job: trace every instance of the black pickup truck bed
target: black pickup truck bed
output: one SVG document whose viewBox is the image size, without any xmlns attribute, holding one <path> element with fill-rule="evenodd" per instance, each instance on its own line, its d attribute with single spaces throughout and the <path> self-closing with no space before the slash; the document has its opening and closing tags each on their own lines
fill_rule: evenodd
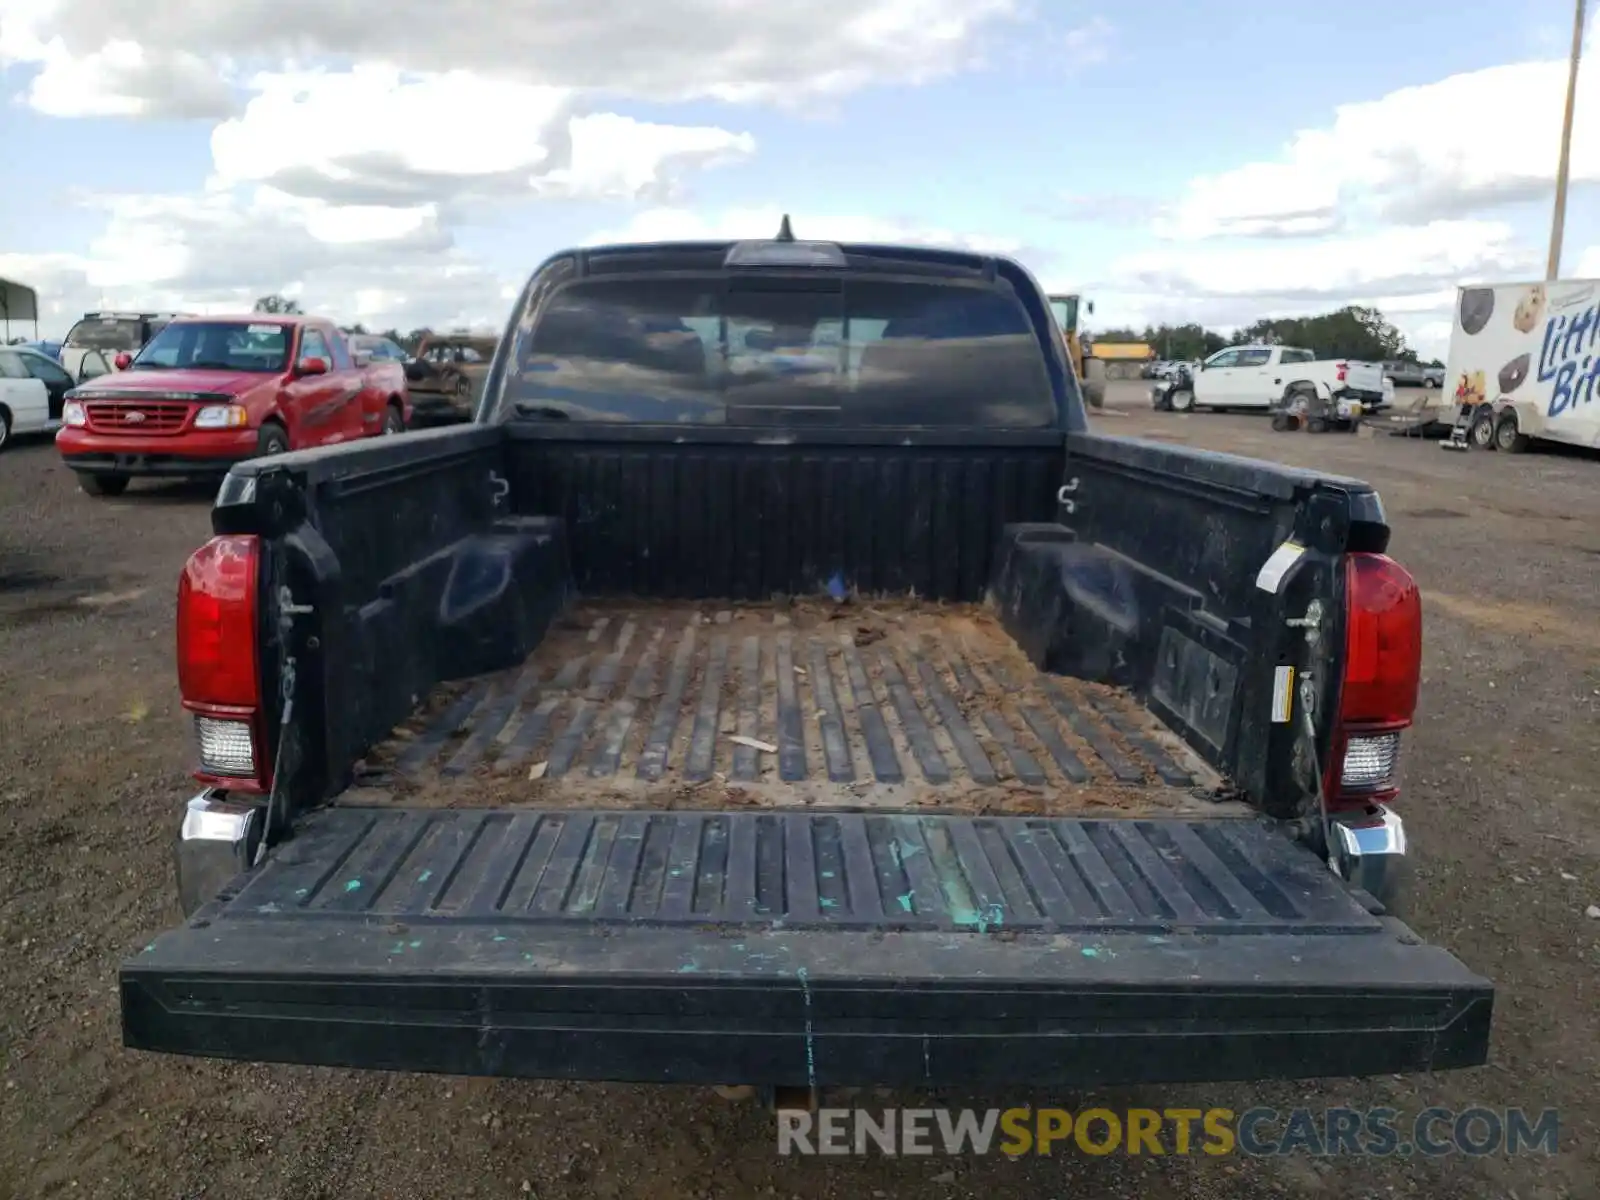
<svg viewBox="0 0 1600 1200">
<path fill-rule="evenodd" d="M 1487 985 L 1361 897 L 1231 794 L 1214 773 L 1123 691 L 1035 670 L 984 607 L 879 601 L 865 604 L 590 603 L 559 619 L 525 665 L 442 687 L 362 765 L 356 786 L 301 823 L 292 842 L 123 969 L 124 1016 L 133 1046 L 216 1056 L 480 1074 L 778 1085 L 1139 1081 L 1342 1074 L 1475 1063 L 1490 1010 Z"/>
<path fill-rule="evenodd" d="M 1374 570 L 1394 582 L 1381 503 L 1362 482 L 1089 432 L 1042 293 L 1016 263 L 912 248 L 852 248 L 843 274 L 749 265 L 725 245 L 573 252 L 536 272 L 503 339 L 485 393 L 494 421 L 240 464 L 218 494 L 211 551 L 180 614 L 206 788 L 186 804 L 177 857 L 186 918 L 122 966 L 123 1037 L 135 1048 L 239 1059 L 472 1074 L 766 1085 L 1042 1085 L 1342 1075 L 1473 1066 L 1486 1057 L 1493 986 L 1385 910 L 1405 849 L 1401 817 L 1375 800 L 1331 812 L 1322 781 L 1344 764 L 1349 635 L 1370 701 L 1378 661 L 1400 663 L 1384 691 L 1410 721 L 1402 623 L 1376 655 Z M 772 335 L 861 326 L 861 352 L 789 356 L 738 380 L 724 368 L 750 357 L 725 331 L 747 318 Z"/>
<path fill-rule="evenodd" d="M 730 606 L 697 602 L 589 603 L 559 621 L 524 664 L 489 676 L 439 687 L 414 718 L 368 755 L 360 786 L 344 802 L 458 803 L 631 808 L 847 807 L 1025 814 L 1177 812 L 1250 815 L 1248 805 L 1229 803 L 1219 777 L 1136 701 L 1117 689 L 1038 671 L 984 607 L 879 601 Z"/>
</svg>

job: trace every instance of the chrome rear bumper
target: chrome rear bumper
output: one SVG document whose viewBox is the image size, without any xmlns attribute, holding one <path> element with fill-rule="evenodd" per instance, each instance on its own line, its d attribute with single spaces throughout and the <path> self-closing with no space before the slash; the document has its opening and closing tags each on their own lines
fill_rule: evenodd
<svg viewBox="0 0 1600 1200">
<path fill-rule="evenodd" d="M 1368 812 L 1335 818 L 1331 825 L 1335 844 L 1329 849 L 1332 861 L 1342 878 L 1370 894 L 1396 916 L 1403 916 L 1412 874 L 1412 864 L 1408 856 L 1409 843 L 1401 817 L 1382 805 Z"/>
<path fill-rule="evenodd" d="M 217 895 L 225 885 L 248 868 L 258 846 L 263 828 L 262 814 L 258 806 L 227 799 L 223 793 L 207 788 L 187 801 L 176 848 L 176 873 L 180 904 L 185 917 L 189 916 Z"/>
</svg>

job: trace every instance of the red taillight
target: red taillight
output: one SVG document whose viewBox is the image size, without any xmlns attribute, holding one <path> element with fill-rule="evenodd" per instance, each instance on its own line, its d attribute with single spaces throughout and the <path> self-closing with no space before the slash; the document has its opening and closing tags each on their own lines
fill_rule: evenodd
<svg viewBox="0 0 1600 1200">
<path fill-rule="evenodd" d="M 254 536 L 216 536 L 190 556 L 179 579 L 177 660 L 180 690 L 185 702 L 212 705 L 254 707 L 259 701 L 259 677 L 256 648 L 256 592 L 258 580 L 258 542 Z"/>
<path fill-rule="evenodd" d="M 1419 589 L 1412 575 L 1388 556 L 1370 553 L 1353 553 L 1347 557 L 1345 662 L 1327 790 L 1330 807 L 1346 809 L 1393 801 L 1398 792 L 1398 760 L 1401 732 L 1412 723 L 1420 682 L 1422 641 L 1422 613 Z"/>
<path fill-rule="evenodd" d="M 1336 380 L 1339 382 L 1346 382 L 1348 371 L 1348 363 L 1341 362 L 1336 364 Z"/>
<path fill-rule="evenodd" d="M 1419 588 L 1410 573 L 1384 554 L 1357 553 L 1347 556 L 1346 656 L 1340 707 L 1341 722 L 1409 725 L 1415 709 L 1420 681 L 1422 645 L 1422 614 Z"/>
<path fill-rule="evenodd" d="M 255 536 L 215 536 L 191 556 L 180 575 L 177 611 L 177 660 L 180 692 L 185 707 L 194 713 L 201 760 L 198 778 L 241 790 L 262 790 L 260 728 L 261 680 L 257 647 L 258 623 L 259 542 Z"/>
</svg>

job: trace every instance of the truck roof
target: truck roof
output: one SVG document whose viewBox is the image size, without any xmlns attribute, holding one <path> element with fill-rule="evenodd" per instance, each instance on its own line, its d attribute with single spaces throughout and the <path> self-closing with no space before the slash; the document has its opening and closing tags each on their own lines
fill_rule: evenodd
<svg viewBox="0 0 1600 1200">
<path fill-rule="evenodd" d="M 192 314 L 172 312 L 140 312 L 120 310 L 110 310 L 106 311 L 92 311 L 84 314 L 79 320 L 98 320 L 102 319 L 119 320 L 147 320 L 167 318 L 175 318 Z"/>
<path fill-rule="evenodd" d="M 660 271 L 712 271 L 722 269 L 736 247 L 833 247 L 843 254 L 844 261 L 834 266 L 859 270 L 898 268 L 909 274 L 931 274 L 946 277 L 993 277 L 1001 261 L 1021 266 L 1011 257 L 936 247 L 882 243 L 871 243 L 745 239 L 739 240 L 622 243 L 568 249 L 551 256 L 550 261 L 568 256 L 575 260 L 580 277 L 611 274 L 652 273 Z M 795 269 L 806 269 L 803 264 L 795 263 Z"/>
<path fill-rule="evenodd" d="M 181 314 L 173 319 L 172 324 L 191 323 L 221 323 L 276 324 L 294 326 L 308 323 L 331 324 L 330 319 L 308 314 L 252 313 L 208 315 L 196 314 Z"/>
</svg>

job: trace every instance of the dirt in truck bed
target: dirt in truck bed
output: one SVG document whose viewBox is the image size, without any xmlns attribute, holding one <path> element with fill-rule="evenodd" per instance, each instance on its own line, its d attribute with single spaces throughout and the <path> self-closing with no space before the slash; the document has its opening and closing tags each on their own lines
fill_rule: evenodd
<svg viewBox="0 0 1600 1200">
<path fill-rule="evenodd" d="M 1024 814 L 1092 811 L 1108 816 L 1179 811 L 1245 815 L 1249 809 L 1227 802 L 1216 774 L 1129 696 L 1112 688 L 1038 672 L 986 608 L 900 602 L 762 604 L 585 602 L 558 620 L 527 663 L 500 673 L 440 687 L 388 741 L 372 751 L 347 802 L 428 805 L 694 809 L 800 805 L 860 809 L 936 808 L 953 812 Z"/>
</svg>

